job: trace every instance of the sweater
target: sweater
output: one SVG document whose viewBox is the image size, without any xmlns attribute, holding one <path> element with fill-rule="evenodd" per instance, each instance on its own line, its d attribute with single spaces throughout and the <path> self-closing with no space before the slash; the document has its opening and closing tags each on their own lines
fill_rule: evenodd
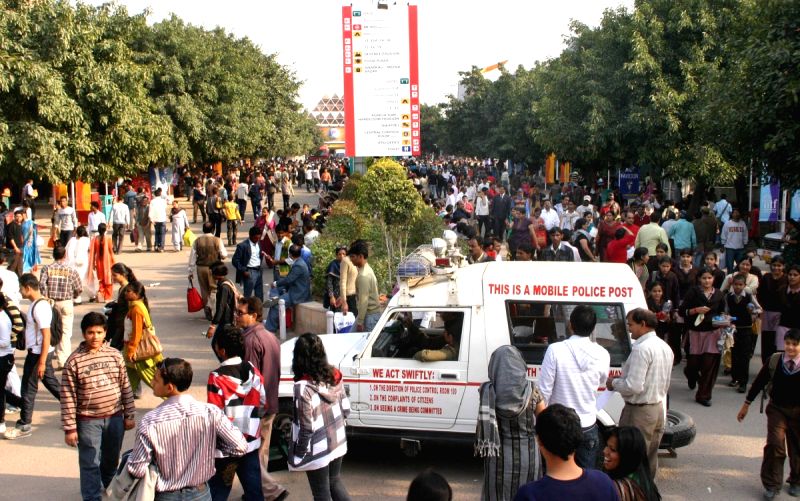
<svg viewBox="0 0 800 501">
<path fill-rule="evenodd" d="M 224 361 L 221 366 L 209 374 L 207 389 L 207 395 L 208 403 L 219 407 L 246 439 L 248 453 L 257 450 L 261 444 L 260 429 L 260 422 L 261 412 L 266 402 L 266 397 L 261 374 L 250 362 L 244 361 L 239 357 L 233 357 Z M 219 450 L 215 450 L 215 457 L 227 457 Z"/>
<path fill-rule="evenodd" d="M 745 222 L 741 220 L 735 221 L 731 219 L 724 224 L 721 231 L 720 238 L 721 242 L 725 248 L 732 249 L 743 249 L 748 242 L 748 231 Z"/>
<path fill-rule="evenodd" d="M 294 383 L 294 411 L 292 425 L 292 439 L 289 450 L 288 464 L 290 471 L 305 471 L 316 470 L 326 466 L 332 461 L 347 454 L 347 447 L 345 429 L 345 419 L 350 415 L 350 402 L 345 392 L 341 374 L 337 369 L 333 369 L 335 385 L 331 386 L 303 378 Z"/>
<path fill-rule="evenodd" d="M 133 419 L 135 412 L 133 393 L 128 379 L 126 366 L 120 353 L 108 344 L 103 344 L 100 349 L 92 353 L 83 341 L 78 348 L 68 357 L 63 371 L 60 389 L 60 400 L 62 427 L 65 432 L 77 430 L 77 419 L 100 419 L 123 413 L 126 419 Z"/>
<path fill-rule="evenodd" d="M 753 402 L 758 395 L 768 384 L 772 377 L 772 386 L 769 395 L 772 404 L 782 407 L 795 407 L 800 405 L 800 371 L 790 375 L 785 366 L 784 355 L 781 355 L 779 363 L 775 370 L 774 377 L 771 376 L 768 363 L 763 365 L 750 388 L 746 397 L 746 402 Z"/>
</svg>

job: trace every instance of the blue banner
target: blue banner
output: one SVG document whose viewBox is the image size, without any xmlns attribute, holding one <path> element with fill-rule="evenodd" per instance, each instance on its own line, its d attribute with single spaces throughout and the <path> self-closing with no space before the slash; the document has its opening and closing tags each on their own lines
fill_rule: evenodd
<svg viewBox="0 0 800 501">
<path fill-rule="evenodd" d="M 780 183 L 776 180 L 767 179 L 766 182 L 762 182 L 760 190 L 759 222 L 774 222 L 778 220 L 778 214 L 780 199 Z"/>
<path fill-rule="evenodd" d="M 619 177 L 619 184 L 620 194 L 625 198 L 634 198 L 639 195 L 640 189 L 640 177 L 638 169 L 629 168 L 620 172 Z"/>
<path fill-rule="evenodd" d="M 794 191 L 791 201 L 790 218 L 796 221 L 800 218 L 800 189 Z"/>
</svg>

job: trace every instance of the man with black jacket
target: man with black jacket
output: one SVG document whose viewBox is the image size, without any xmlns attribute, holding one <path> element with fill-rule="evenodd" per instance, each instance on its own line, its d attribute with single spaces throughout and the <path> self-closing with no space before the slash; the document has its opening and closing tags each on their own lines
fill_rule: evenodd
<svg viewBox="0 0 800 501">
<path fill-rule="evenodd" d="M 504 186 L 498 186 L 498 193 L 492 200 L 491 211 L 491 215 L 493 219 L 493 231 L 495 236 L 503 241 L 505 240 L 505 223 L 511 211 L 511 198 L 507 195 Z"/>
<path fill-rule="evenodd" d="M 216 281 L 217 287 L 216 307 L 208 330 L 206 334 L 207 338 L 213 338 L 215 332 L 220 331 L 227 325 L 232 325 L 234 321 L 234 316 L 238 294 L 234 283 L 227 279 L 228 269 L 226 265 L 220 261 L 211 266 L 212 275 Z"/>
<path fill-rule="evenodd" d="M 22 225 L 24 218 L 24 212 L 21 208 L 14 211 L 14 219 L 6 228 L 6 239 L 7 247 L 13 254 L 8 265 L 8 269 L 16 273 L 18 277 L 21 277 L 23 272 L 23 238 Z"/>
<path fill-rule="evenodd" d="M 261 230 L 257 227 L 251 227 L 249 231 L 249 238 L 241 242 L 237 245 L 232 260 L 232 264 L 236 269 L 236 275 L 235 279 L 236 283 L 243 284 L 244 290 L 244 297 L 249 297 L 254 295 L 263 301 L 263 282 L 261 266 L 261 256 L 262 252 L 259 243 L 261 235 Z"/>
</svg>

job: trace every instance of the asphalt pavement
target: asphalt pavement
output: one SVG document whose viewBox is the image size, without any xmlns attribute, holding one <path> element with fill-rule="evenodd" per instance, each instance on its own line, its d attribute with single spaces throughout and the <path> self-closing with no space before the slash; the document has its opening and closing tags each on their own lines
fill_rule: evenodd
<svg viewBox="0 0 800 501">
<path fill-rule="evenodd" d="M 745 423 L 738 423 L 735 418 L 744 396 L 727 386 L 728 378 L 721 375 L 714 391 L 713 406 L 706 409 L 693 401 L 693 392 L 687 388 L 681 365 L 673 371 L 670 406 L 691 415 L 697 427 L 697 437 L 692 445 L 678 450 L 677 458 L 661 458 L 657 481 L 664 500 L 733 500 L 760 499 L 761 489 L 758 472 L 766 433 L 766 421 L 755 402 Z M 470 447 L 424 444 L 420 454 L 412 458 L 403 455 L 397 443 L 351 440 L 343 466 L 343 479 L 353 500 L 404 499 L 409 483 L 418 472 L 432 466 L 451 482 L 456 500 L 479 500 L 482 481 L 482 463 L 474 458 Z M 205 385 L 209 371 L 218 366 L 207 341 L 202 335 L 208 325 L 201 313 L 187 314 L 186 299 L 188 250 L 158 254 L 133 252 L 133 247 L 127 239 L 118 260 L 130 266 L 147 288 L 154 324 L 167 356 L 183 357 L 192 364 L 195 374 L 190 394 L 205 401 Z M 35 407 L 32 436 L 14 441 L 0 440 L 0 477 L 2 481 L 1 499 L 16 500 L 21 499 L 74 500 L 80 498 L 77 451 L 64 444 L 57 401 L 41 386 Z M 290 499 L 309 500 L 311 496 L 305 474 L 283 471 L 274 476 L 290 490 Z M 101 309 L 102 305 L 85 303 L 75 307 L 74 347 L 82 340 L 78 326 L 81 317 L 87 312 Z M 136 401 L 138 418 L 160 403 L 146 388 L 143 398 Z M 297 201 L 316 204 L 316 196 L 297 189 Z M 252 212 L 248 211 L 240 238 L 246 238 L 246 230 L 252 223 Z M 123 450 L 132 447 L 134 435 L 133 431 L 126 433 Z M 242 493 L 237 481 L 230 499 L 239 499 Z M 753 377 L 759 368 L 760 359 L 756 355 L 751 366 Z M 19 414 L 6 415 L 7 422 L 11 427 Z M 18 352 L 17 365 L 21 376 L 22 354 Z M 199 223 L 192 230 L 200 233 Z"/>
</svg>

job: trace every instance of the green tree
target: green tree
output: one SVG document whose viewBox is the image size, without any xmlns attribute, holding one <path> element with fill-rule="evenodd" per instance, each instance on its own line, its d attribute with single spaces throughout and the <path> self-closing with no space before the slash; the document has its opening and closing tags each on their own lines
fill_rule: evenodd
<svg viewBox="0 0 800 501">
<path fill-rule="evenodd" d="M 768 171 L 782 180 L 786 187 L 800 187 L 800 77 L 800 40 L 798 22 L 800 18 L 800 3 L 780 0 L 745 0 L 740 2 L 739 8 L 728 37 L 720 42 L 724 44 L 726 60 L 709 84 L 704 87 L 706 94 L 706 135 L 715 137 L 722 152 L 729 161 L 741 165 L 748 165 L 751 160 L 757 165 L 766 164 Z"/>
<path fill-rule="evenodd" d="M 406 169 L 394 160 L 383 158 L 373 163 L 359 182 L 356 193 L 356 202 L 361 212 L 369 215 L 382 229 L 388 262 L 389 277 L 393 277 L 395 267 L 401 258 L 406 255 L 411 230 L 422 213 L 423 202 L 411 181 L 407 178 Z"/>
<path fill-rule="evenodd" d="M 0 165 L 17 180 L 30 175 L 58 182 L 73 179 L 97 180 L 131 172 L 156 159 L 170 149 L 167 121 L 152 109 L 142 82 L 149 78 L 146 69 L 132 61 L 126 42 L 134 25 L 124 9 L 108 6 L 95 8 L 80 4 L 74 8 L 66 1 L 17 2 L 5 1 L 0 12 Z"/>
</svg>

